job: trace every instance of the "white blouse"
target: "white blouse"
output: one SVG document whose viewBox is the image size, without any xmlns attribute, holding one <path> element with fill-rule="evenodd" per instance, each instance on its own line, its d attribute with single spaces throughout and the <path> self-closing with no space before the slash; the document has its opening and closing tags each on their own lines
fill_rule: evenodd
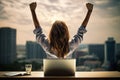
<svg viewBox="0 0 120 80">
<path fill-rule="evenodd" d="M 46 37 L 43 33 L 42 29 L 40 26 L 39 28 L 37 28 L 33 31 L 35 35 L 36 33 L 36 37 L 37 43 L 39 43 L 44 50 L 47 56 L 47 58 L 59 58 L 57 56 L 49 52 L 50 46 L 50 45 L 47 38 Z M 67 58 L 72 58 L 72 54 L 74 51 L 80 44 L 83 39 L 83 34 L 87 32 L 85 28 L 86 27 L 80 26 L 78 30 L 76 36 L 75 34 L 73 38 L 69 43 L 69 53 L 64 57 Z"/>
</svg>

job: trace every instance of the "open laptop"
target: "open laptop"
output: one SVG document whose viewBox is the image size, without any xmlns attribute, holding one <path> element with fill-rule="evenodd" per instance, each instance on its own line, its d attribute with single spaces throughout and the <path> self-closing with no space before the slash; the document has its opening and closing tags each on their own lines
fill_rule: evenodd
<svg viewBox="0 0 120 80">
<path fill-rule="evenodd" d="M 76 67 L 76 59 L 44 59 L 43 62 L 44 77 L 45 76 L 74 76 L 75 75 Z"/>
</svg>

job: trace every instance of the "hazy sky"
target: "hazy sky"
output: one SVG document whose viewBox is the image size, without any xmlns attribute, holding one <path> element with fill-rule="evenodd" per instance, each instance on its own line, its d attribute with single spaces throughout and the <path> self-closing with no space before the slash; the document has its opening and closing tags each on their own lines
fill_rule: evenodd
<svg viewBox="0 0 120 80">
<path fill-rule="evenodd" d="M 87 11 L 85 4 L 89 2 L 94 4 L 94 9 L 92 13 L 91 17 L 87 26 L 87 32 L 84 36 L 83 44 L 86 43 L 104 43 L 107 38 L 110 37 L 114 37 L 114 38 L 118 44 L 118 41 L 120 44 L 120 4 L 120 0 L 0 0 L 0 27 L 9 27 L 17 29 L 17 44 L 25 44 L 27 40 L 31 41 L 35 41 L 35 36 L 33 33 L 34 27 L 32 19 L 31 14 L 29 7 L 29 4 L 34 1 L 36 1 L 38 5 L 37 6 L 36 12 L 40 23 L 43 29 L 43 31 L 46 35 L 46 36 L 48 35 L 51 28 L 52 23 L 56 20 L 63 20 L 68 26 L 71 38 L 76 34 L 78 29 L 86 15 Z"/>
</svg>

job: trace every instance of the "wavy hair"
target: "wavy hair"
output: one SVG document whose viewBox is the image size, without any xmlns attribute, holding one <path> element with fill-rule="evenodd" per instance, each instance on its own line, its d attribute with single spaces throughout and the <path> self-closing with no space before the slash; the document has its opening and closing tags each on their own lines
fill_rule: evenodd
<svg viewBox="0 0 120 80">
<path fill-rule="evenodd" d="M 60 58 L 64 58 L 64 57 L 69 51 L 69 33 L 67 25 L 62 21 L 58 21 L 58 20 L 54 22 L 52 26 L 51 30 L 49 34 L 50 49 L 51 54 L 52 53 L 56 53 L 58 55 L 56 56 Z"/>
</svg>

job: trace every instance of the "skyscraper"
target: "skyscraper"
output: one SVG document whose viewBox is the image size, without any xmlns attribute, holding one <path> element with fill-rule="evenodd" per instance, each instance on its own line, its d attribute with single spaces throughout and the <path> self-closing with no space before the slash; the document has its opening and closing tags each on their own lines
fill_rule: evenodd
<svg viewBox="0 0 120 80">
<path fill-rule="evenodd" d="M 115 62 L 115 42 L 114 38 L 110 37 L 109 37 L 107 41 L 105 43 L 105 48 L 106 60 L 110 62 L 110 64 L 114 64 Z"/>
<path fill-rule="evenodd" d="M 89 44 L 88 46 L 88 50 L 90 55 L 97 55 L 95 56 L 99 57 L 99 59 L 103 64 L 104 60 L 104 44 Z"/>
<path fill-rule="evenodd" d="M 26 44 L 26 53 L 27 59 L 36 59 L 37 58 L 42 59 L 46 57 L 46 55 L 44 51 L 40 45 L 38 43 L 30 41 L 27 41 Z"/>
<path fill-rule="evenodd" d="M 13 63 L 16 59 L 16 29 L 8 28 L 10 27 L 6 27 L 4 28 L 0 28 L 0 64 L 8 64 Z"/>
</svg>

